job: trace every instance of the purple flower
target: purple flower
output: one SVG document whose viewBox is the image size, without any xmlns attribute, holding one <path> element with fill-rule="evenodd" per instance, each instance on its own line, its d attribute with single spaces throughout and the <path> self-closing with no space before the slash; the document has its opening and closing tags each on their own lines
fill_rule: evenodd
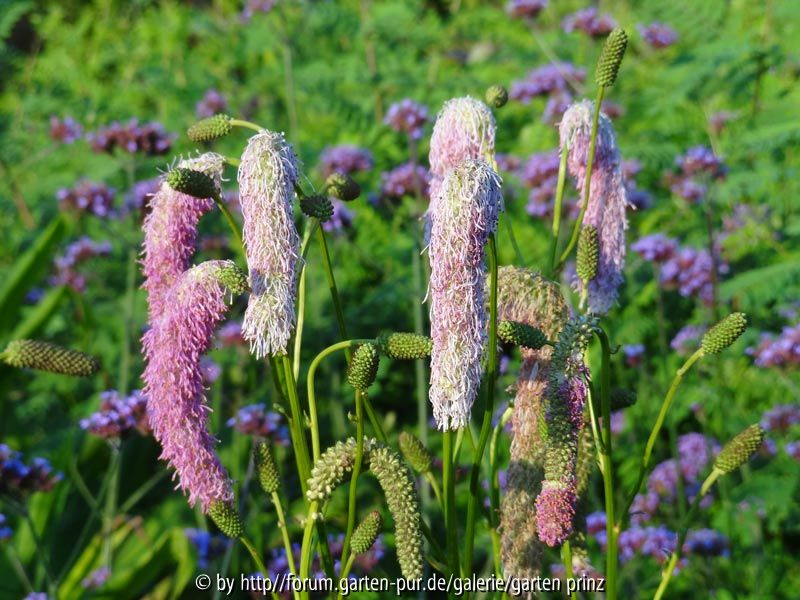
<svg viewBox="0 0 800 600">
<path fill-rule="evenodd" d="M 499 170 L 510 173 L 517 171 L 521 165 L 521 160 L 518 156 L 504 153 L 498 153 L 496 156 L 496 162 Z"/>
<path fill-rule="evenodd" d="M 763 335 L 760 344 L 754 349 L 748 351 L 755 359 L 755 364 L 760 367 L 772 367 L 785 368 L 796 367 L 800 362 L 800 323 L 796 325 L 784 328 L 778 336 L 772 336 L 768 334 Z"/>
<path fill-rule="evenodd" d="M 282 416 L 276 412 L 268 411 L 265 404 L 261 403 L 246 406 L 240 409 L 235 416 L 226 421 L 228 426 L 243 434 L 267 438 L 271 438 L 274 443 L 284 446 L 288 444 L 288 433 L 286 428 L 282 423 Z"/>
<path fill-rule="evenodd" d="M 196 105 L 196 115 L 200 118 L 206 118 L 211 117 L 219 113 L 225 113 L 228 109 L 228 105 L 227 98 L 216 89 L 209 89 L 205 91 L 202 99 Z"/>
<path fill-rule="evenodd" d="M 713 150 L 705 146 L 700 145 L 691 148 L 683 155 L 676 158 L 676 164 L 679 168 L 683 176 L 689 177 L 699 175 L 707 175 L 713 178 L 718 178 L 725 175 L 726 168 L 721 159 L 714 154 Z"/>
<path fill-rule="evenodd" d="M 526 104 L 536 97 L 560 93 L 568 93 L 569 86 L 572 82 L 581 83 L 585 80 L 586 73 L 585 69 L 576 67 L 572 63 L 564 62 L 557 62 L 542 66 L 529 72 L 524 79 L 512 82 L 509 94 L 509 98 Z"/>
<path fill-rule="evenodd" d="M 625 357 L 626 366 L 633 367 L 639 366 L 642 362 L 645 352 L 645 346 L 642 344 L 635 344 L 631 345 L 624 345 L 622 349 Z"/>
<path fill-rule="evenodd" d="M 673 258 L 678 248 L 678 241 L 659 233 L 642 237 L 630 246 L 633 251 L 641 255 L 645 260 L 656 263 L 662 263 Z"/>
<path fill-rule="evenodd" d="M 243 336 L 241 321 L 229 321 L 219 328 L 218 334 L 218 338 L 223 347 L 227 347 L 244 345 L 246 342 Z"/>
<path fill-rule="evenodd" d="M 77 267 L 85 261 L 98 256 L 107 256 L 111 251 L 111 245 L 109 241 L 95 242 L 88 237 L 84 236 L 78 240 L 70 244 L 63 255 L 57 257 L 54 262 L 57 271 L 50 280 L 51 285 L 67 285 L 76 291 L 81 292 L 85 291 L 86 277 L 77 271 Z"/>
<path fill-rule="evenodd" d="M 654 22 L 649 25 L 640 24 L 637 26 L 640 34 L 645 41 L 653 48 L 662 49 L 671 46 L 677 41 L 678 37 L 677 33 L 670 27 L 664 23 Z"/>
<path fill-rule="evenodd" d="M 92 434 L 106 439 L 119 438 L 135 428 L 145 436 L 151 432 L 147 418 L 147 402 L 145 396 L 138 390 L 134 390 L 128 397 L 121 397 L 115 389 L 101 393 L 101 402 L 99 410 L 80 422 L 80 427 Z"/>
<path fill-rule="evenodd" d="M 100 153 L 112 153 L 118 148 L 129 153 L 143 153 L 150 156 L 164 155 L 169 151 L 176 136 L 172 134 L 168 134 L 160 123 L 153 122 L 140 125 L 137 119 L 131 119 L 124 125 L 114 122 L 93 132 L 88 133 L 86 137 L 90 144 L 93 151 Z"/>
<path fill-rule="evenodd" d="M 145 214 L 153 198 L 158 191 L 161 185 L 161 178 L 158 177 L 136 182 L 132 188 L 125 197 L 125 209 L 129 212 L 137 212 L 141 214 Z"/>
<path fill-rule="evenodd" d="M 467 96 L 448 100 L 443 106 L 435 122 L 431 139 L 429 158 L 430 168 L 432 177 L 430 191 L 432 200 L 438 195 L 438 188 L 449 171 L 468 159 L 480 159 L 490 164 L 494 162 L 495 140 L 495 121 L 491 111 L 484 103 Z"/>
<path fill-rule="evenodd" d="M 707 329 L 705 326 L 689 325 L 682 327 L 670 342 L 670 347 L 680 355 L 687 356 L 695 352 L 699 346 L 700 341 L 702 337 Z"/>
<path fill-rule="evenodd" d="M 210 346 L 215 328 L 223 318 L 227 309 L 225 302 L 226 291 L 216 277 L 221 269 L 235 267 L 231 261 L 208 261 L 188 270 L 170 287 L 163 300 L 163 312 L 151 320 L 151 326 L 142 339 L 146 363 L 143 378 L 145 382 L 144 392 L 148 399 L 148 417 L 154 436 L 163 446 L 161 457 L 175 468 L 179 487 L 189 494 L 190 505 L 200 502 L 204 512 L 215 502 L 231 503 L 233 499 L 231 482 L 215 451 L 216 441 L 207 428 L 208 407 L 206 403 L 202 368 L 200 362 L 201 356 Z"/>
<path fill-rule="evenodd" d="M 8 539 L 13 535 L 13 531 L 7 524 L 7 520 L 4 514 L 0 514 L 0 542 L 4 541 Z"/>
<path fill-rule="evenodd" d="M 592 225 L 597 229 L 599 237 L 599 255 L 597 276 L 588 283 L 587 297 L 589 310 L 596 314 L 606 314 L 616 301 L 619 287 L 623 279 L 622 274 L 625 258 L 625 231 L 627 227 L 626 208 L 627 202 L 619 152 L 610 120 L 601 113 L 597 133 L 596 151 L 591 176 L 590 194 L 584 220 L 584 225 Z M 575 178 L 581 198 L 586 184 L 586 173 L 594 108 L 592 102 L 584 101 L 570 107 L 559 126 L 561 148 L 569 147 L 567 164 L 571 175 Z"/>
<path fill-rule="evenodd" d="M 151 211 L 145 219 L 143 226 L 144 235 L 143 252 L 143 271 L 145 278 L 144 287 L 148 294 L 149 313 L 151 321 L 164 312 L 163 298 L 169 288 L 188 267 L 195 250 L 195 244 L 199 219 L 214 206 L 213 199 L 200 199 L 177 192 L 164 181 L 150 203 Z M 225 161 L 223 156 L 212 153 L 208 153 L 192 159 L 181 161 L 178 167 L 198 169 L 219 183 Z"/>
<path fill-rule="evenodd" d="M 696 204 L 700 202 L 705 196 L 708 190 L 707 186 L 689 178 L 684 179 L 679 179 L 670 186 L 670 190 L 676 195 L 691 203 Z"/>
<path fill-rule="evenodd" d="M 47 593 L 41 592 L 32 592 L 25 596 L 24 600 L 51 600 Z"/>
<path fill-rule="evenodd" d="M 341 145 L 325 148 L 320 156 L 320 167 L 323 177 L 327 177 L 331 174 L 335 172 L 346 174 L 350 174 L 361 171 L 367 171 L 372 169 L 374 163 L 372 155 L 367 149 L 352 145 Z"/>
<path fill-rule="evenodd" d="M 81 125 L 71 117 L 67 116 L 63 120 L 54 115 L 50 116 L 50 123 L 49 136 L 55 141 L 68 145 L 73 143 L 82 137 L 83 131 Z"/>
<path fill-rule="evenodd" d="M 714 455 L 719 452 L 719 445 L 712 439 L 700 433 L 693 432 L 678 436 L 677 445 L 680 465 L 683 478 L 689 482 L 693 482 L 697 481 L 699 477 L 708 467 Z"/>
<path fill-rule="evenodd" d="M 347 207 L 346 203 L 335 198 L 330 198 L 333 209 L 333 213 L 330 219 L 322 223 L 322 228 L 327 232 L 340 232 L 351 227 L 355 216 L 353 212 Z"/>
<path fill-rule="evenodd" d="M 762 415 L 760 424 L 767 432 L 777 432 L 784 433 L 790 429 L 791 427 L 800 423 L 800 405 L 794 404 L 776 405 Z"/>
<path fill-rule="evenodd" d="M 598 533 L 605 532 L 607 524 L 606 512 L 601 511 L 596 511 L 586 516 L 586 534 L 592 536 L 596 536 Z"/>
<path fill-rule="evenodd" d="M 521 19 L 521 18 L 530 19 L 535 18 L 548 4 L 548 0 L 509 0 L 506 6 L 506 11 L 510 17 Z"/>
<path fill-rule="evenodd" d="M 294 303 L 297 265 L 300 243 L 293 216 L 294 187 L 298 178 L 297 157 L 282 133 L 264 131 L 250 138 L 241 160 L 238 174 L 243 220 L 243 234 L 252 289 L 243 322 L 244 334 L 257 358 L 285 353 L 295 320 Z"/>
<path fill-rule="evenodd" d="M 88 576 L 83 579 L 81 584 L 83 588 L 92 590 L 102 587 L 111 576 L 111 570 L 107 567 L 101 567 L 91 572 Z"/>
<path fill-rule="evenodd" d="M 534 154 L 530 156 L 524 165 L 520 170 L 519 177 L 524 184 L 530 187 L 535 187 L 540 185 L 544 182 L 549 181 L 558 174 L 560 162 L 559 152 L 555 150 L 553 151 Z"/>
<path fill-rule="evenodd" d="M 390 198 L 401 198 L 405 196 L 415 196 L 418 185 L 423 198 L 428 198 L 431 177 L 430 173 L 425 167 L 418 165 L 416 167 L 410 162 L 401 165 L 387 172 L 382 173 L 381 178 L 381 193 L 383 197 Z"/>
<path fill-rule="evenodd" d="M 116 193 L 114 189 L 109 187 L 104 184 L 91 182 L 87 180 L 82 180 L 72 189 L 63 188 L 57 191 L 56 197 L 62 210 L 72 210 L 80 213 L 87 212 L 99 217 L 106 217 L 111 214 Z"/>
<path fill-rule="evenodd" d="M 437 194 L 433 196 L 430 207 L 431 229 L 428 251 L 431 265 L 430 291 L 431 307 L 431 335 L 433 342 L 431 361 L 430 397 L 438 429 L 456 429 L 468 424 L 471 409 L 480 387 L 482 354 L 485 343 L 487 318 L 484 300 L 484 246 L 496 227 L 502 205 L 499 178 L 485 162 L 478 160 L 464 160 L 458 167 L 447 173 Z"/>
<path fill-rule="evenodd" d="M 574 484 L 563 484 L 559 482 L 543 481 L 542 490 L 535 501 L 537 526 L 539 538 L 550 547 L 560 545 L 572 532 L 577 500 Z"/>
<path fill-rule="evenodd" d="M 795 460 L 800 461 L 800 442 L 795 441 L 786 443 L 784 450 L 788 456 Z"/>
<path fill-rule="evenodd" d="M 689 553 L 707 557 L 724 556 L 729 556 L 730 552 L 728 539 L 720 533 L 711 529 L 701 529 L 690 531 L 687 536 L 682 551 Z"/>
<path fill-rule="evenodd" d="M 405 99 L 401 101 L 393 104 L 389 108 L 384 119 L 384 123 L 397 132 L 405 133 L 413 139 L 419 139 L 423 136 L 424 130 L 424 126 L 429 120 L 428 109 L 422 104 L 409 99 Z"/>
<path fill-rule="evenodd" d="M 260 13 L 265 14 L 270 12 L 277 3 L 277 0 L 246 0 L 245 6 L 240 15 L 240 19 L 244 24 L 250 21 L 256 13 Z"/>
<path fill-rule="evenodd" d="M 562 22 L 562 26 L 565 32 L 570 33 L 576 30 L 580 31 L 592 37 L 601 37 L 610 33 L 616 26 L 616 21 L 608 14 L 599 15 L 595 7 L 588 8 L 579 10 L 572 14 L 567 16 Z"/>
<path fill-rule="evenodd" d="M 202 569 L 208 568 L 210 562 L 224 554 L 227 548 L 229 540 L 227 537 L 221 534 L 214 534 L 204 531 L 192 528 L 186 528 L 184 532 L 189 541 L 195 547 L 198 557 L 198 566 Z"/>
<path fill-rule="evenodd" d="M 209 387 L 215 383 L 222 374 L 222 369 L 218 363 L 207 357 L 202 357 L 200 361 L 200 368 L 202 372 L 203 380 L 204 384 Z"/>
<path fill-rule="evenodd" d="M 47 459 L 41 458 L 35 458 L 27 465 L 23 462 L 21 454 L 12 450 L 5 444 L 0 444 L 0 494 L 27 494 L 41 491 L 46 492 L 51 490 L 62 478 L 61 473 L 55 472 Z"/>
<path fill-rule="evenodd" d="M 688 297 L 698 297 L 705 305 L 711 305 L 713 298 L 713 262 L 708 250 L 685 247 L 678 250 L 676 254 L 661 266 L 660 284 L 666 289 L 677 289 L 681 296 Z M 717 261 L 717 277 L 728 272 L 728 266 L 723 262 Z"/>
</svg>

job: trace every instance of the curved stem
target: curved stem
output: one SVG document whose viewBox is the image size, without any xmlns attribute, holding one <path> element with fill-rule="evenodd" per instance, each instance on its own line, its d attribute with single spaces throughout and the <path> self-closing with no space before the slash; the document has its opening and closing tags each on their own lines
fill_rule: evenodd
<svg viewBox="0 0 800 600">
<path fill-rule="evenodd" d="M 632 504 L 640 488 L 645 476 L 652 452 L 654 446 L 663 423 L 674 396 L 684 376 L 688 371 L 703 355 L 702 349 L 698 349 L 695 353 L 691 355 L 677 372 L 663 401 L 656 421 L 649 436 L 641 462 L 639 473 L 637 481 L 623 510 L 618 516 L 618 527 L 622 527 Z"/>
<path fill-rule="evenodd" d="M 551 279 L 556 269 L 557 250 L 560 234 L 563 200 L 567 167 L 567 161 L 569 150 L 569 144 L 567 141 L 561 151 L 553 216 L 553 222 L 551 228 L 552 239 L 551 237 L 550 259 L 549 268 L 550 266 Z"/>
<path fill-rule="evenodd" d="M 483 419 L 477 448 L 474 455 L 470 479 L 470 496 L 468 502 L 465 542 L 464 573 L 469 573 L 472 563 L 477 505 L 479 493 L 479 479 L 482 459 L 492 427 L 492 419 L 494 408 L 495 382 L 498 362 L 497 347 L 497 259 L 495 240 L 494 236 L 489 236 L 487 257 L 489 265 L 490 292 L 489 303 L 490 308 L 488 349 L 489 357 L 487 369 L 486 399 L 484 404 Z"/>
<path fill-rule="evenodd" d="M 356 451 L 355 460 L 351 477 L 349 490 L 348 511 L 347 523 L 341 557 L 342 562 L 346 563 L 350 555 L 350 543 L 355 524 L 357 497 L 357 489 L 358 477 L 361 470 L 363 459 L 364 424 L 363 405 L 362 398 L 364 394 L 359 390 L 355 390 L 355 397 L 356 423 Z M 344 577 L 343 573 L 340 577 Z"/>
<path fill-rule="evenodd" d="M 336 351 L 344 349 L 348 351 L 352 347 L 359 344 L 374 342 L 376 340 L 370 339 L 357 339 L 355 340 L 347 340 L 333 344 L 322 351 L 314 358 L 310 365 L 307 376 L 307 393 L 309 405 L 309 414 L 311 421 L 312 445 L 313 459 L 315 463 L 319 459 L 321 451 L 319 437 L 319 431 L 314 384 L 317 369 L 322 360 Z"/>
<path fill-rule="evenodd" d="M 264 131 L 264 128 L 257 124 L 252 122 L 240 119 L 230 119 L 229 124 L 233 126 L 237 126 L 250 129 L 260 133 L 260 132 Z"/>
<path fill-rule="evenodd" d="M 605 88 L 602 86 L 599 86 L 594 109 L 589 152 L 587 159 L 583 198 L 581 205 L 579 214 L 574 225 L 572 233 L 567 247 L 562 254 L 559 262 L 563 264 L 577 243 L 583 219 L 588 206 L 590 191 L 591 177 L 595 155 L 596 144 L 599 116 Z"/>
</svg>

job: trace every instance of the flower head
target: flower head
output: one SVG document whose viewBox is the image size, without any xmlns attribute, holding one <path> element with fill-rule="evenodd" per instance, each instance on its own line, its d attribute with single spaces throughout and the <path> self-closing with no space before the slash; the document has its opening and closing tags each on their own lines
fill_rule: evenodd
<svg viewBox="0 0 800 600">
<path fill-rule="evenodd" d="M 652 48 L 661 49 L 671 46 L 677 41 L 678 37 L 677 33 L 669 25 L 659 22 L 653 22 L 648 25 L 639 24 L 638 29 L 641 36 Z"/>
<path fill-rule="evenodd" d="M 414 139 L 420 139 L 424 132 L 424 127 L 429 119 L 429 115 L 427 107 L 422 104 L 410 99 L 405 99 L 390 106 L 384 119 L 384 123 L 390 126 L 393 130 L 405 133 Z"/>
<path fill-rule="evenodd" d="M 484 301 L 484 245 L 495 230 L 502 203 L 499 178 L 485 162 L 478 160 L 466 160 L 447 174 L 432 201 L 430 210 L 431 228 L 429 251 L 431 267 L 430 291 L 431 303 L 431 328 L 433 344 L 431 363 L 430 397 L 437 426 L 444 430 L 458 428 L 468 423 L 472 405 L 477 395 L 481 377 L 481 358 L 485 342 L 487 317 Z"/>
<path fill-rule="evenodd" d="M 300 239 L 294 223 L 292 208 L 298 174 L 297 157 L 282 133 L 263 131 L 250 138 L 243 154 L 238 174 L 242 212 L 244 221 L 243 233 L 252 290 L 243 321 L 244 336 L 250 343 L 252 352 L 258 357 L 285 353 L 295 320 L 294 303 L 297 264 L 299 255 Z"/>
<path fill-rule="evenodd" d="M 324 177 L 326 178 L 333 173 L 338 173 L 349 174 L 361 171 L 368 171 L 373 167 L 374 161 L 371 153 L 367 149 L 352 145 L 340 145 L 325 148 L 320 156 L 320 168 Z"/>
</svg>

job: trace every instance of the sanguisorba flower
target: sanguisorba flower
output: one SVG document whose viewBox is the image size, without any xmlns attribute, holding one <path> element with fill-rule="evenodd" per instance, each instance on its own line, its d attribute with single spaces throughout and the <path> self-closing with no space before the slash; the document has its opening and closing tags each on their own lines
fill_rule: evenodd
<svg viewBox="0 0 800 600">
<path fill-rule="evenodd" d="M 435 122 L 431 139 L 429 159 L 432 178 L 430 187 L 431 199 L 437 194 L 437 190 L 447 173 L 466 159 L 481 159 L 492 165 L 494 164 L 496 122 L 491 111 L 483 102 L 467 96 L 448 100 L 443 106 Z"/>
<path fill-rule="evenodd" d="M 188 267 L 194 251 L 199 219 L 214 206 L 213 200 L 197 198 L 178 192 L 162 181 L 157 192 L 150 200 L 150 211 L 144 222 L 143 271 L 145 278 L 144 286 L 148 294 L 149 315 L 152 322 L 165 311 L 164 296 L 172 285 Z M 207 153 L 197 157 L 180 161 L 177 167 L 198 170 L 211 177 L 219 187 L 225 160 L 223 156 L 213 153 Z"/>
<path fill-rule="evenodd" d="M 284 353 L 295 321 L 294 301 L 296 270 L 298 260 L 300 241 L 293 218 L 292 207 L 298 175 L 298 159 L 283 134 L 265 130 L 250 138 L 241 160 L 238 175 L 243 222 L 243 236 L 252 290 L 243 321 L 243 334 L 257 358 Z"/>
<path fill-rule="evenodd" d="M 587 298 L 589 311 L 596 314 L 606 314 L 617 299 L 618 288 L 623 279 L 622 273 L 625 257 L 625 231 L 627 227 L 626 210 L 627 198 L 620 156 L 611 122 L 602 112 L 599 118 L 595 154 L 591 176 L 590 193 L 583 224 L 594 226 L 599 234 L 599 259 L 597 275 L 588 283 Z M 575 179 L 579 191 L 583 198 L 591 134 L 594 104 L 588 100 L 571 105 L 564 115 L 559 128 L 561 147 L 569 146 L 568 163 L 569 172 Z"/>
<path fill-rule="evenodd" d="M 502 204 L 499 176 L 483 160 L 467 159 L 446 175 L 430 206 L 431 232 L 428 250 L 431 267 L 430 287 L 432 340 L 430 397 L 437 426 L 443 430 L 455 429 L 467 425 L 481 379 L 481 358 L 486 340 L 487 313 L 484 303 L 484 247 L 496 227 Z"/>
<path fill-rule="evenodd" d="M 148 399 L 148 417 L 155 438 L 161 443 L 163 450 L 161 456 L 175 468 L 179 487 L 188 493 L 191 506 L 199 501 L 204 511 L 219 502 L 231 503 L 233 495 L 230 479 L 215 452 L 215 440 L 206 427 L 208 408 L 205 399 L 203 376 L 200 359 L 212 342 L 215 328 L 223 319 L 227 309 L 224 297 L 228 292 L 219 278 L 227 270 L 236 268 L 232 261 L 207 261 L 184 272 L 164 296 L 164 311 L 144 335 L 143 343 L 146 365 L 143 377 L 145 384 L 144 393 Z"/>
</svg>

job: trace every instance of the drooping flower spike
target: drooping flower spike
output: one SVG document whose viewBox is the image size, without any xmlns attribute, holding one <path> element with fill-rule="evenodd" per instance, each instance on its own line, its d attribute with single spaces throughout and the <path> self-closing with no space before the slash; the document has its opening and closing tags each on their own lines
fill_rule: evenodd
<svg viewBox="0 0 800 600">
<path fill-rule="evenodd" d="M 620 156 L 611 122 L 602 112 L 599 117 L 596 144 L 596 149 L 591 176 L 590 193 L 583 224 L 596 228 L 599 247 L 596 275 L 590 280 L 585 288 L 589 311 L 601 315 L 607 313 L 616 301 L 619 287 L 623 279 L 622 274 L 625 258 L 625 231 L 627 227 L 626 211 L 627 201 Z M 575 178 L 578 190 L 583 195 L 586 179 L 586 168 L 590 145 L 594 105 L 591 101 L 583 101 L 572 105 L 565 113 L 559 127 L 561 148 L 569 147 L 568 168 L 571 175 Z M 585 285 L 578 280 L 582 294 Z"/>
<path fill-rule="evenodd" d="M 207 428 L 207 407 L 200 359 L 212 342 L 214 331 L 226 313 L 225 296 L 229 291 L 222 282 L 232 279 L 226 273 L 239 269 L 230 261 L 209 261 L 187 270 L 166 293 L 163 302 L 164 311 L 142 338 L 146 365 L 143 377 L 145 384 L 144 393 L 148 399 L 148 417 L 155 438 L 161 443 L 163 450 L 161 456 L 175 468 L 179 488 L 188 493 L 191 506 L 198 502 L 207 513 L 214 504 L 230 504 L 233 499 L 231 482 L 215 451 L 216 441 Z"/>
<path fill-rule="evenodd" d="M 243 321 L 243 334 L 257 358 L 285 353 L 295 320 L 294 304 L 296 271 L 299 253 L 300 241 L 293 219 L 292 206 L 298 174 L 298 159 L 283 134 L 265 130 L 251 137 L 241 159 L 238 175 L 243 222 L 243 238 L 246 252 L 252 290 Z"/>
<path fill-rule="evenodd" d="M 145 278 L 144 287 L 148 294 L 149 315 L 151 322 L 164 312 L 164 297 L 171 286 L 189 266 L 191 257 L 194 253 L 199 219 L 215 205 L 211 198 L 201 199 L 176 191 L 166 181 L 162 181 L 159 190 L 150 201 L 151 210 L 144 222 L 143 271 Z M 177 168 L 199 171 L 212 178 L 218 190 L 225 162 L 224 156 L 213 153 L 206 153 L 197 157 L 180 161 Z"/>
<path fill-rule="evenodd" d="M 502 206 L 499 178 L 487 163 L 470 158 L 448 173 L 431 205 L 431 235 L 428 250 L 431 267 L 430 289 L 431 307 L 431 335 L 432 339 L 430 397 L 437 426 L 443 430 L 455 429 L 467 425 L 471 409 L 479 389 L 481 377 L 481 359 L 486 341 L 487 312 L 484 303 L 484 246 L 495 229 Z"/>
</svg>

